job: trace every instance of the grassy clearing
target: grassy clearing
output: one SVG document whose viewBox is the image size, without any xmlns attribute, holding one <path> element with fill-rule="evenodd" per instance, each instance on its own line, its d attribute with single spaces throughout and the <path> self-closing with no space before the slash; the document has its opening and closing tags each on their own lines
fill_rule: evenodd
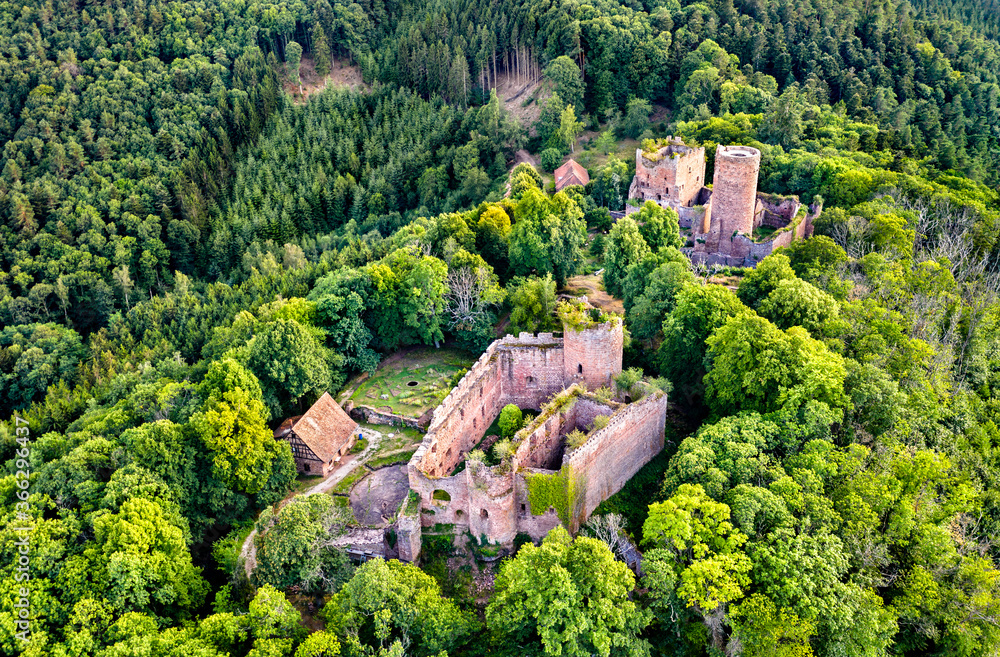
<svg viewBox="0 0 1000 657">
<path fill-rule="evenodd" d="M 383 434 L 383 436 L 378 448 L 372 456 L 376 458 L 384 456 L 390 452 L 394 452 L 412 446 L 420 445 L 425 435 L 418 430 L 410 427 L 394 427 L 388 428 L 383 426 L 377 429 Z"/>
<path fill-rule="evenodd" d="M 373 459 L 367 462 L 368 466 L 373 469 L 377 469 L 382 467 L 399 463 L 404 463 L 409 461 L 416 449 L 406 451 Z"/>
<path fill-rule="evenodd" d="M 359 466 L 333 488 L 331 492 L 335 493 L 348 494 L 355 483 L 368 474 L 368 470 Z"/>
<path fill-rule="evenodd" d="M 624 315 L 624 308 L 622 300 L 613 297 L 604 290 L 602 277 L 594 275 L 580 275 L 569 278 L 563 292 L 575 296 L 586 295 L 591 304 L 607 312 Z"/>
<path fill-rule="evenodd" d="M 635 151 L 639 144 L 638 140 L 630 139 L 617 141 L 616 150 L 606 155 L 595 148 L 577 149 L 576 153 L 572 154 L 572 158 L 588 169 L 594 175 L 605 164 L 612 154 L 619 159 L 633 164 L 635 160 Z M 596 132 L 594 138 L 588 145 L 596 142 Z"/>
<path fill-rule="evenodd" d="M 355 404 L 362 404 L 377 408 L 388 407 L 394 413 L 410 417 L 418 417 L 439 404 L 450 391 L 452 378 L 461 370 L 469 367 L 474 361 L 468 353 L 459 350 L 422 348 L 387 360 L 374 374 L 361 384 L 351 397 Z"/>
<path fill-rule="evenodd" d="M 324 479 L 322 476 L 310 476 L 301 474 L 297 476 L 293 490 L 293 494 L 299 494 L 314 486 Z"/>
</svg>

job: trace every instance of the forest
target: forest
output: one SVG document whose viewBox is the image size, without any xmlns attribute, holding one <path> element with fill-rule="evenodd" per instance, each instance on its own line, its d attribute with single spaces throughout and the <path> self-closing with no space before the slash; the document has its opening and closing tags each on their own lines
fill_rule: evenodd
<svg viewBox="0 0 1000 657">
<path fill-rule="evenodd" d="M 0 559 L 0 653 L 32 656 L 363 657 L 590 655 L 850 657 L 1000 655 L 1000 10 L 992 0 L 590 0 L 374 0 L 271 3 L 267 0 L 0 0 Z M 559 330 L 554 308 L 573 277 L 599 273 L 603 290 L 621 302 L 628 335 L 620 393 L 645 374 L 671 390 L 666 447 L 575 536 L 558 526 L 538 545 L 520 540 L 498 564 L 486 595 L 446 566 L 450 548 L 431 540 L 420 563 L 374 560 L 358 565 L 326 540 L 350 523 L 334 495 L 301 496 L 291 451 L 271 430 L 408 346 L 456 347 L 476 359 L 499 334 Z M 622 218 L 636 147 L 669 134 L 706 148 L 709 177 L 716 145 L 745 144 L 761 150 L 759 190 L 824 205 L 813 234 L 750 268 L 692 266 L 676 213 L 651 203 Z M 551 171 L 570 155 L 588 164 L 591 182 L 555 193 Z M 360 70 L 359 88 L 303 89 L 343 66 Z M 257 568 L 247 576 L 239 548 L 256 529 Z M 644 555 L 640 576 L 622 562 L 626 542 Z"/>
</svg>

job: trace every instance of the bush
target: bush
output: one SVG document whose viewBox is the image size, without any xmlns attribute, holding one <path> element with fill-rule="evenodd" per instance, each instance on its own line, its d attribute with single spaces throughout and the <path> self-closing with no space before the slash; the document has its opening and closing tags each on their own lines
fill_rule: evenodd
<svg viewBox="0 0 1000 657">
<path fill-rule="evenodd" d="M 569 448 L 576 449 L 582 446 L 587 441 L 587 436 L 580 429 L 576 429 L 566 436 L 566 443 Z"/>
<path fill-rule="evenodd" d="M 547 171 L 553 171 L 560 166 L 562 159 L 562 154 L 558 149 L 552 148 L 547 148 L 540 154 L 540 164 L 543 169 Z"/>
<path fill-rule="evenodd" d="M 503 437 L 508 438 L 514 435 L 523 425 L 523 415 L 520 408 L 514 404 L 508 404 L 502 410 L 499 417 L 498 424 Z"/>
</svg>

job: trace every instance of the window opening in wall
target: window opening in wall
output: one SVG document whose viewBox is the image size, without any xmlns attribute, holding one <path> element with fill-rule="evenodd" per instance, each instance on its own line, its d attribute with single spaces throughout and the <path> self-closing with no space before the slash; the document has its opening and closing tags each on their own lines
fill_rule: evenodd
<svg viewBox="0 0 1000 657">
<path fill-rule="evenodd" d="M 464 418 L 464 409 L 460 409 L 460 416 L 463 420 Z"/>
<path fill-rule="evenodd" d="M 304 463 L 304 471 L 306 472 L 310 472 L 310 466 L 307 462 L 305 465 Z"/>
<path fill-rule="evenodd" d="M 488 511 L 486 509 L 482 509 L 481 512 L 481 518 L 486 519 L 489 517 Z"/>
<path fill-rule="evenodd" d="M 438 489 L 433 491 L 432 498 L 437 501 L 451 502 L 451 496 L 446 490 Z"/>
<path fill-rule="evenodd" d="M 582 364 L 578 364 L 578 373 L 581 374 L 583 373 L 583 369 Z"/>
<path fill-rule="evenodd" d="M 455 516 L 457 520 L 461 520 L 463 519 L 465 514 L 462 510 L 457 510 L 456 509 Z"/>
<path fill-rule="evenodd" d="M 445 458 L 450 458 L 452 454 L 452 450 L 450 447 L 446 452 L 445 456 L 447 457 Z"/>
<path fill-rule="evenodd" d="M 431 452 L 434 453 L 436 453 L 437 449 L 437 444 L 435 443 L 433 444 L 432 445 Z"/>
<path fill-rule="evenodd" d="M 521 504 L 520 507 L 522 513 L 525 513 L 526 511 L 526 506 L 525 504 Z"/>
</svg>

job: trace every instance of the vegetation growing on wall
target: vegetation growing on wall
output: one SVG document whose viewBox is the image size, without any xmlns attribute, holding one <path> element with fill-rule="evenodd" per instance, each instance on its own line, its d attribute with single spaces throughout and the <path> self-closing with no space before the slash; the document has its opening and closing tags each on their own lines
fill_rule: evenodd
<svg viewBox="0 0 1000 657">
<path fill-rule="evenodd" d="M 564 326 L 577 332 L 598 327 L 613 322 L 620 322 L 620 318 L 614 314 L 608 313 L 598 308 L 593 308 L 582 302 L 568 302 L 557 303 L 556 312 Z"/>
<path fill-rule="evenodd" d="M 542 515 L 551 507 L 555 510 L 562 523 L 571 529 L 578 520 L 586 492 L 585 485 L 581 478 L 575 474 L 571 466 L 563 466 L 559 472 L 551 474 L 534 473 L 525 475 L 525 481 L 528 487 L 529 502 L 532 515 Z"/>
</svg>

